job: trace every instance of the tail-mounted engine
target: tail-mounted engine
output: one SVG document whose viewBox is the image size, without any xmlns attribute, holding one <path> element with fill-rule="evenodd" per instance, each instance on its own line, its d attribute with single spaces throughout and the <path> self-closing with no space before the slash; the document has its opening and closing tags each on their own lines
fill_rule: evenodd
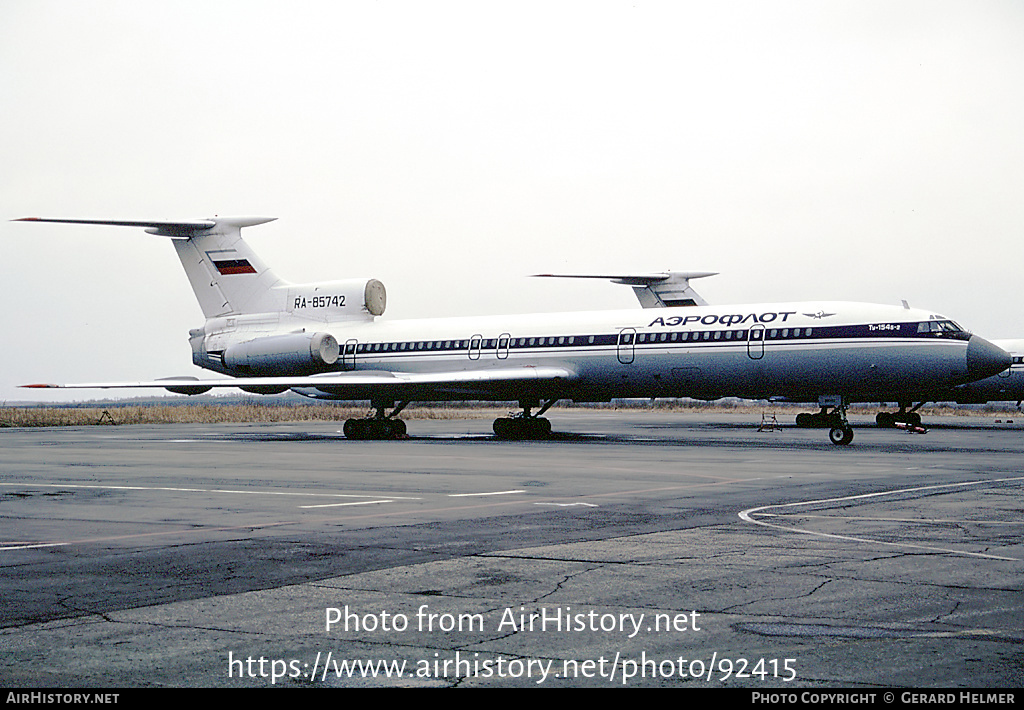
<svg viewBox="0 0 1024 710">
<path fill-rule="evenodd" d="M 283 335 L 262 337 L 228 346 L 221 355 L 222 363 L 230 372 L 248 375 L 275 376 L 310 374 L 331 369 L 340 356 L 340 347 L 336 338 L 328 333 L 294 333 Z"/>
</svg>

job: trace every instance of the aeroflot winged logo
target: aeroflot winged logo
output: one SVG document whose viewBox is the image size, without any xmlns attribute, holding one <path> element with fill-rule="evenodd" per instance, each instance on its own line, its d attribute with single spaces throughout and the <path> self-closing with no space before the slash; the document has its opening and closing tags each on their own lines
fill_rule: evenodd
<svg viewBox="0 0 1024 710">
<path fill-rule="evenodd" d="M 835 313 L 826 313 L 823 311 L 819 311 L 815 313 L 804 313 L 804 315 L 808 317 L 817 319 L 821 319 L 829 317 L 836 315 Z"/>
</svg>

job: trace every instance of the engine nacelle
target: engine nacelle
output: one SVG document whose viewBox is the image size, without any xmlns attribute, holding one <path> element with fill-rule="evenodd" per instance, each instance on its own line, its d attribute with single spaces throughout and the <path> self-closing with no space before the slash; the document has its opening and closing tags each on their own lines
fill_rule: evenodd
<svg viewBox="0 0 1024 710">
<path fill-rule="evenodd" d="M 195 386 L 169 386 L 164 388 L 173 393 L 187 395 L 196 395 L 203 394 L 211 390 L 212 386 L 204 386 L 199 385 Z M 198 378 L 191 376 L 179 376 L 181 377 L 163 378 L 159 379 L 176 380 L 193 380 L 199 382 Z"/>
<path fill-rule="evenodd" d="M 269 376 L 307 374 L 323 371 L 336 363 L 340 355 L 340 347 L 336 338 L 328 333 L 293 333 L 284 335 L 262 337 L 232 345 L 225 349 L 222 356 L 224 365 L 231 370 L 247 374 L 257 374 Z"/>
</svg>

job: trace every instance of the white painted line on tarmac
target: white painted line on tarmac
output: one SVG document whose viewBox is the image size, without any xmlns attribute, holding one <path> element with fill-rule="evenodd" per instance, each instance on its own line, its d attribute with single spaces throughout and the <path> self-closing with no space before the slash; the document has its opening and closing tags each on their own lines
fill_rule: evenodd
<svg viewBox="0 0 1024 710">
<path fill-rule="evenodd" d="M 154 491 L 199 493 L 235 494 L 252 495 L 285 496 L 327 497 L 334 498 L 375 498 L 375 494 L 351 494 L 316 492 L 290 491 L 266 491 L 235 489 L 210 489 L 175 487 L 162 487 L 114 485 L 80 484 L 51 484 L 29 483 L 0 483 L 0 486 L 31 488 L 54 488 L 65 489 L 69 488 L 82 489 Z M 421 500 L 417 497 L 402 496 L 391 496 L 396 500 Z"/>
<path fill-rule="evenodd" d="M 741 511 L 738 515 L 744 521 L 770 528 L 834 539 L 894 547 L 927 550 L 927 551 L 1008 561 L 1022 561 L 1017 558 L 938 547 L 896 542 L 891 542 L 866 538 L 813 531 L 800 528 L 773 524 L 753 518 L 756 515 L 774 518 L 776 514 L 761 512 L 775 508 L 791 508 L 810 505 L 871 499 L 908 493 L 945 489 L 952 489 L 989 484 L 1024 480 L 1024 476 L 996 479 L 990 479 L 951 484 L 940 484 L 849 496 L 792 503 L 771 505 Z"/>
<path fill-rule="evenodd" d="M 520 493 L 524 493 L 525 489 L 519 489 L 515 490 L 473 493 L 453 494 L 449 494 L 449 497 L 469 497 L 484 496 L 503 495 Z"/>
<path fill-rule="evenodd" d="M 298 507 L 301 509 L 309 509 L 334 507 L 353 506 L 375 504 L 388 503 L 395 502 L 389 498 L 384 500 L 376 500 L 340 503 L 319 504 L 313 505 L 302 505 Z"/>
</svg>

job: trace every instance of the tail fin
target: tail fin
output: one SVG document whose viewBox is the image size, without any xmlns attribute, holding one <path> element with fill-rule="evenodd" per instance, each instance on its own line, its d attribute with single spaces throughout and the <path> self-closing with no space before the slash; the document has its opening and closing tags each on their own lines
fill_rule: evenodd
<svg viewBox="0 0 1024 710">
<path fill-rule="evenodd" d="M 272 289 L 290 285 L 280 278 L 258 257 L 241 237 L 241 228 L 267 223 L 277 218 L 255 217 L 216 218 L 186 222 L 85 220 L 26 218 L 17 221 L 24 221 L 144 227 L 148 233 L 172 238 L 176 251 L 189 279 L 205 318 L 279 311 L 282 307 L 283 294 Z"/>
</svg>

